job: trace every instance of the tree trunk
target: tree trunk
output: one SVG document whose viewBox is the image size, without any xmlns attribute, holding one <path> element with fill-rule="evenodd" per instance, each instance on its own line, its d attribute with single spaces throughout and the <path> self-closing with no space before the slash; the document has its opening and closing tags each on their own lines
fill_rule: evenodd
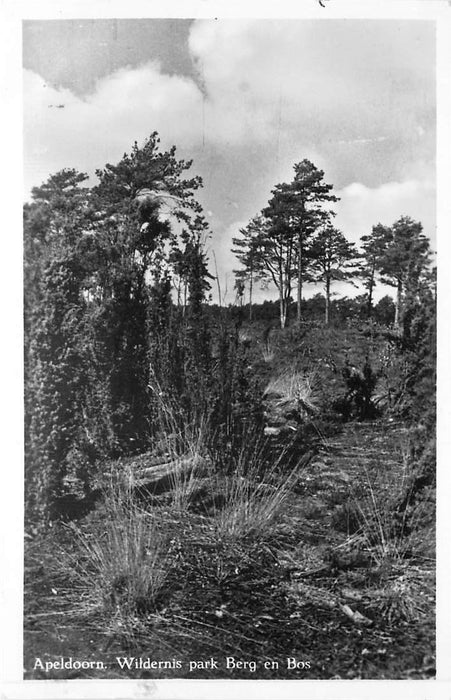
<svg viewBox="0 0 451 700">
<path fill-rule="evenodd" d="M 281 329 L 285 329 L 286 317 L 286 307 L 283 290 L 283 282 L 282 275 L 280 275 L 279 288 L 279 299 L 280 315 L 280 319 Z"/>
<path fill-rule="evenodd" d="M 326 278 L 326 282 L 325 289 L 326 293 L 325 314 L 325 325 L 329 325 L 330 303 L 330 278 Z"/>
<path fill-rule="evenodd" d="M 372 316 L 373 302 L 372 304 L 373 290 L 373 283 L 371 280 L 370 283 L 368 294 L 368 298 L 367 313 L 368 318 L 371 318 Z"/>
<path fill-rule="evenodd" d="M 401 316 L 402 294 L 402 281 L 398 279 L 397 290 L 396 303 L 395 316 L 395 320 L 394 322 L 395 328 L 399 329 L 401 320 Z"/>
<path fill-rule="evenodd" d="M 280 297 L 280 321 L 281 329 L 285 329 L 286 319 L 286 309 L 283 297 L 281 292 Z"/>
<path fill-rule="evenodd" d="M 249 322 L 252 322 L 252 304 L 253 284 L 253 272 L 251 267 L 250 274 L 249 295 Z"/>
<path fill-rule="evenodd" d="M 187 302 L 187 285 L 188 284 L 184 283 L 183 297 L 182 316 L 184 319 L 186 310 Z"/>
<path fill-rule="evenodd" d="M 373 267 L 369 281 L 368 286 L 368 299 L 367 314 L 368 318 L 372 318 L 373 306 L 373 298 L 374 282 L 374 278 L 375 272 L 374 267 Z"/>
<path fill-rule="evenodd" d="M 302 319 L 301 309 L 302 295 L 302 238 L 300 233 L 298 243 L 298 278 L 297 301 L 297 320 L 299 324 Z"/>
</svg>

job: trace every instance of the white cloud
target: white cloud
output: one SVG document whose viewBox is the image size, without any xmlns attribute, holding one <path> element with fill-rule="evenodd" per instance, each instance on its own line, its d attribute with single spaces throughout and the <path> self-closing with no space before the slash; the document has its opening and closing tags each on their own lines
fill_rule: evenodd
<svg viewBox="0 0 451 700">
<path fill-rule="evenodd" d="M 345 23 L 274 21 L 239 21 L 229 20 L 218 22 L 203 20 L 195 23 L 190 36 L 190 47 L 207 90 L 206 118 L 207 132 L 210 136 L 230 143 L 275 137 L 280 128 L 299 140 L 314 141 L 341 135 L 343 140 L 357 138 L 359 142 L 381 141 L 400 136 L 404 139 L 425 133 L 421 122 L 425 119 L 429 100 L 433 101 L 433 66 L 427 61 L 414 38 L 413 26 L 404 25 L 403 30 L 396 32 L 396 23 Z"/>
<path fill-rule="evenodd" d="M 35 177 L 46 167 L 49 172 L 70 163 L 89 169 L 120 156 L 133 140 L 141 140 L 154 130 L 159 131 L 165 144 L 175 143 L 185 149 L 220 148 L 259 148 L 276 155 L 278 162 L 299 160 L 308 151 L 322 152 L 323 158 L 340 157 L 342 173 L 353 167 L 365 172 L 374 170 L 376 158 L 364 158 L 361 149 L 369 143 L 382 150 L 383 156 L 394 161 L 399 150 L 417 147 L 416 158 L 426 157 L 418 151 L 433 123 L 433 68 L 429 45 L 420 51 L 413 23 L 345 22 L 225 20 L 220 22 L 203 20 L 194 22 L 190 36 L 190 49 L 204 85 L 204 94 L 191 78 L 163 74 L 158 63 L 145 64 L 136 68 L 124 68 L 99 81 L 94 92 L 81 100 L 65 89 L 56 90 L 30 71 L 25 71 L 25 142 L 27 158 Z M 66 104 L 64 109 L 49 108 L 48 104 Z M 403 157 L 392 167 L 403 168 Z"/>
<path fill-rule="evenodd" d="M 107 162 L 119 159 L 135 140 L 142 141 L 154 130 L 159 131 L 166 145 L 172 145 L 173 141 L 194 143 L 202 139 L 201 126 L 202 94 L 196 84 L 185 77 L 162 75 L 157 64 L 149 64 L 133 69 L 122 69 L 98 82 L 96 91 L 84 99 L 79 98 L 66 89 L 57 89 L 45 84 L 42 78 L 30 71 L 24 71 L 24 142 L 28 176 L 25 184 L 27 188 L 42 181 L 51 173 L 63 167 L 75 167 L 90 173 Z"/>
<path fill-rule="evenodd" d="M 373 226 L 379 223 L 389 226 L 402 216 L 407 215 L 423 223 L 424 232 L 431 240 L 434 247 L 436 243 L 435 228 L 435 186 L 429 181 L 407 180 L 403 182 L 392 182 L 386 183 L 376 188 L 369 188 L 362 184 L 356 182 L 349 185 L 336 194 L 342 199 L 336 206 L 337 216 L 335 220 L 335 225 L 342 230 L 349 239 L 358 242 L 361 236 L 370 233 Z"/>
</svg>

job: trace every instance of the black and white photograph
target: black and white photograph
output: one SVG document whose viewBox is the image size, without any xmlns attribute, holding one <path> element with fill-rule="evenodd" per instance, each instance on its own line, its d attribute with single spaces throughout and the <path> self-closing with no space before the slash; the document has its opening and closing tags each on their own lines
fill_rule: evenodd
<svg viewBox="0 0 451 700">
<path fill-rule="evenodd" d="M 46 698 L 41 681 L 151 681 L 155 698 L 163 681 L 216 681 L 283 681 L 284 692 L 301 698 L 305 681 L 437 681 L 436 506 L 437 267 L 441 229 L 437 204 L 439 107 L 438 20 L 425 6 L 449 11 L 448 3 L 397 2 L 398 14 L 340 13 L 340 0 L 303 0 L 307 14 L 237 13 L 214 11 L 152 13 L 152 2 L 139 17 L 122 2 L 120 12 L 108 16 L 71 4 L 76 11 L 21 16 L 22 231 L 18 231 L 23 262 L 20 360 L 23 367 L 22 427 L 23 593 L 21 688 L 34 687 Z"/>
</svg>

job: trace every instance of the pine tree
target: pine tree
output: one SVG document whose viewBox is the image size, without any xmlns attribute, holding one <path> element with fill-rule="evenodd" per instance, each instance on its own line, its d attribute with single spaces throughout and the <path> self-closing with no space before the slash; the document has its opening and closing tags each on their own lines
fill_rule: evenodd
<svg viewBox="0 0 451 700">
<path fill-rule="evenodd" d="M 373 227 L 370 235 L 365 235 L 361 237 L 363 254 L 360 269 L 360 275 L 364 282 L 368 297 L 367 304 L 367 315 L 371 318 L 373 311 L 373 295 L 376 284 L 377 273 L 391 237 L 390 229 L 380 223 Z"/>
<path fill-rule="evenodd" d="M 281 328 L 285 327 L 288 317 L 291 298 L 293 280 L 295 272 L 296 246 L 296 239 L 294 230 L 288 224 L 284 216 L 277 216 L 277 210 L 274 206 L 272 218 L 262 219 L 263 224 L 259 234 L 254 243 L 255 249 L 254 259 L 260 271 L 260 278 L 272 281 L 279 292 L 279 315 Z"/>
<path fill-rule="evenodd" d="M 402 326 L 403 305 L 408 297 L 415 297 L 418 293 L 422 277 L 429 267 L 431 258 L 430 246 L 427 238 L 422 232 L 422 224 L 404 215 L 390 227 L 384 252 L 379 259 L 378 263 L 382 281 L 387 284 L 396 287 L 396 304 L 395 325 L 398 329 Z"/>
<path fill-rule="evenodd" d="M 324 283 L 326 301 L 325 316 L 325 324 L 329 325 L 330 314 L 331 284 L 335 281 L 350 281 L 355 275 L 356 250 L 354 244 L 349 242 L 339 230 L 328 225 L 317 234 L 311 245 L 310 251 L 312 271 L 317 275 L 316 280 Z"/>
<path fill-rule="evenodd" d="M 151 399 L 149 392 L 150 365 L 153 373 L 158 367 L 167 374 L 167 362 L 155 356 L 155 348 L 171 347 L 172 302 L 170 289 L 172 285 L 171 267 L 178 244 L 176 231 L 166 217 L 170 212 L 191 232 L 184 245 L 191 244 L 200 220 L 200 208 L 194 197 L 195 190 L 202 185 L 200 178 L 183 179 L 183 173 L 191 167 L 191 162 L 178 161 L 175 156 L 175 147 L 160 153 L 158 136 L 154 132 L 141 148 L 135 143 L 130 154 L 126 154 L 117 165 L 108 164 L 103 170 L 96 171 L 100 182 L 93 190 L 92 204 L 95 215 L 96 242 L 104 252 L 99 258 L 104 289 L 100 290 L 100 301 L 105 318 L 103 325 L 105 335 L 98 338 L 97 348 L 107 348 L 111 363 L 104 368 L 104 378 L 109 390 L 109 403 L 111 407 L 113 430 L 119 449 L 127 451 L 143 449 L 151 438 L 152 430 L 150 411 Z"/>
<path fill-rule="evenodd" d="M 305 159 L 294 166 L 295 176 L 291 182 L 277 185 L 273 191 L 273 196 L 264 212 L 267 217 L 271 219 L 275 217 L 279 222 L 283 219 L 287 227 L 293 231 L 296 241 L 297 293 L 297 321 L 300 322 L 302 318 L 301 307 L 304 276 L 308 265 L 308 258 L 306 258 L 306 248 L 308 241 L 314 233 L 334 213 L 329 210 L 324 210 L 324 202 L 335 202 L 339 199 L 331 193 L 333 186 L 324 182 L 324 172 L 320 170 L 309 160 Z"/>
<path fill-rule="evenodd" d="M 308 275 L 309 262 L 308 243 L 314 233 L 334 214 L 323 206 L 325 202 L 334 202 L 339 199 L 331 193 L 333 186 L 323 182 L 324 173 L 308 160 L 304 160 L 294 166 L 295 175 L 291 183 L 282 183 L 275 186 L 268 204 L 259 216 L 254 217 L 246 228 L 240 230 L 242 237 L 233 239 L 235 247 L 234 252 L 244 267 L 238 274 L 242 277 L 248 277 L 251 297 L 254 279 L 259 279 L 273 282 L 279 293 L 280 325 L 284 328 L 287 320 L 294 280 L 297 279 L 297 320 L 301 322 L 301 310 L 303 282 Z"/>
<path fill-rule="evenodd" d="M 232 251 L 236 256 L 243 267 L 241 270 L 235 271 L 235 275 L 237 282 L 248 283 L 249 291 L 249 321 L 252 322 L 252 305 L 254 285 L 255 281 L 264 277 L 263 265 L 261 255 L 259 255 L 259 241 L 265 225 L 264 219 L 261 215 L 253 218 L 245 228 L 240 229 L 241 238 L 235 237 L 232 239 L 233 247 Z"/>
</svg>

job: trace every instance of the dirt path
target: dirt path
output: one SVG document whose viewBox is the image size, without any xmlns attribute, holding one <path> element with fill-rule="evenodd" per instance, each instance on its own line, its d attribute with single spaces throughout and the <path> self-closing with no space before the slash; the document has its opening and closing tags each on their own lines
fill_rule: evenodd
<svg viewBox="0 0 451 700">
<path fill-rule="evenodd" d="M 398 489 L 406 478 L 406 468 L 404 453 L 406 448 L 407 430 L 403 424 L 382 421 L 370 423 L 347 423 L 339 434 L 328 438 L 321 436 L 317 452 L 300 474 L 296 490 L 297 497 L 292 501 L 289 518 L 298 518 L 312 523 L 313 544 L 330 546 L 353 532 L 355 523 L 349 521 L 348 526 L 343 522 L 341 532 L 338 521 L 335 528 L 333 524 L 338 518 L 338 509 L 342 510 L 345 505 L 350 508 L 373 493 L 374 499 L 384 502 L 386 497 Z"/>
<path fill-rule="evenodd" d="M 434 672 L 433 656 L 434 574 L 433 549 L 428 558 L 409 552 L 409 538 L 393 537 L 393 514 L 391 504 L 407 478 L 406 446 L 407 429 L 400 423 L 382 421 L 370 423 L 348 423 L 339 435 L 322 440 L 318 452 L 299 477 L 296 496 L 290 505 L 285 527 L 297 533 L 297 545 L 285 557 L 284 564 L 292 572 L 287 594 L 295 602 L 302 636 L 314 639 L 315 666 L 321 677 L 331 677 L 328 670 L 338 678 L 427 678 Z M 403 657 L 403 667 L 398 663 Z"/>
</svg>

